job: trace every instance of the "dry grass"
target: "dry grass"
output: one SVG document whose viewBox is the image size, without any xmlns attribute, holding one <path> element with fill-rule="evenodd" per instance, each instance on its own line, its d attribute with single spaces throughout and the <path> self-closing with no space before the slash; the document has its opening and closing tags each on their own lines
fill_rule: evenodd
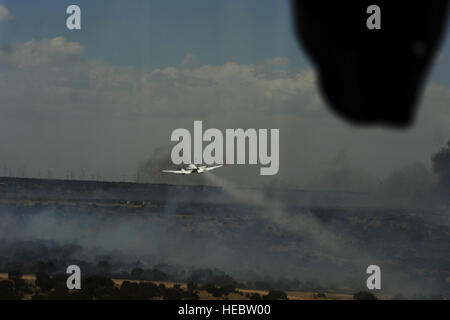
<svg viewBox="0 0 450 320">
<path fill-rule="evenodd" d="M 352 300 L 354 295 L 341 293 L 331 293 L 323 292 L 326 297 L 324 298 L 317 298 L 314 296 L 318 293 L 313 292 L 297 291 L 286 291 L 289 300 Z M 261 296 L 266 295 L 270 292 L 263 290 L 242 289 L 236 288 L 237 293 L 228 294 L 227 300 L 246 300 L 250 299 L 246 295 L 258 294 Z M 176 285 L 179 285 L 181 289 L 187 290 L 187 284 L 179 282 L 151 281 L 143 281 L 146 282 L 151 282 L 157 285 L 163 284 L 167 288 L 172 288 Z M 198 290 L 199 300 L 223 300 L 223 298 L 216 297 L 204 290 Z M 140 282 L 140 280 L 112 279 L 116 286 L 120 287 L 124 281 L 135 282 Z M 22 275 L 24 280 L 31 283 L 35 280 L 35 275 L 31 274 Z M 0 280 L 8 280 L 8 273 L 0 273 Z M 384 300 L 389 299 L 390 296 L 377 294 L 378 299 Z M 243 295 L 239 294 L 240 291 Z"/>
<path fill-rule="evenodd" d="M 27 274 L 22 276 L 23 279 L 28 282 L 32 282 L 36 279 L 34 274 Z M 8 280 L 8 274 L 6 273 L 0 273 L 0 280 Z"/>
</svg>

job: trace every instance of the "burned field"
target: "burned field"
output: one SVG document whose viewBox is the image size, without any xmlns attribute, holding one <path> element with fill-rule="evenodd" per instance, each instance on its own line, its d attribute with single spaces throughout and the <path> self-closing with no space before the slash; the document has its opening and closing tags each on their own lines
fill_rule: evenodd
<svg viewBox="0 0 450 320">
<path fill-rule="evenodd" d="M 52 274 L 62 274 L 68 264 L 79 264 L 85 274 L 102 274 L 117 279 L 138 279 L 156 281 L 170 281 L 227 284 L 255 290 L 328 291 L 351 293 L 365 288 L 366 267 L 371 264 L 379 264 L 383 271 L 382 292 L 391 295 L 399 293 L 409 297 L 439 295 L 448 298 L 450 290 L 450 230 L 446 210 L 393 208 L 355 205 L 326 205 L 327 201 L 305 201 L 305 192 L 288 190 L 275 193 L 263 190 L 256 190 L 264 201 L 239 201 L 223 188 L 203 186 L 193 186 L 26 179 L 2 178 L 0 186 L 0 272 L 10 272 L 13 268 L 31 274 L 42 271 Z M 245 196 L 248 190 L 237 190 Z M 136 269 L 144 270 L 137 276 Z"/>
</svg>

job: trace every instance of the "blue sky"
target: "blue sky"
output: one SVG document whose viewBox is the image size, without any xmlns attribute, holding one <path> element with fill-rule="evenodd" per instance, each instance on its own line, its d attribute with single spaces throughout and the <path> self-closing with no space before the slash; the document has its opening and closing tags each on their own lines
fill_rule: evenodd
<svg viewBox="0 0 450 320">
<path fill-rule="evenodd" d="M 189 1 L 167 0 L 137 0 L 129 1 L 119 0 L 99 1 L 81 0 L 77 1 L 57 0 L 22 0 L 3 0 L 1 2 L 18 18 L 10 21 L 2 22 L 0 36 L 2 42 L 18 42 L 32 39 L 51 38 L 62 35 L 71 41 L 80 42 L 85 46 L 87 56 L 104 60 L 117 65 L 134 65 L 149 70 L 179 64 L 187 53 L 193 53 L 201 64 L 222 64 L 230 61 L 247 64 L 279 56 L 286 57 L 296 66 L 301 67 L 309 65 L 309 61 L 301 50 L 293 34 L 289 0 L 193 0 Z M 450 36 L 448 33 L 441 49 L 444 57 L 439 66 L 433 69 L 432 79 L 441 83 L 450 84 Z M 65 10 L 69 4 L 78 4 L 82 10 L 82 31 L 70 31 L 65 28 Z"/>
<path fill-rule="evenodd" d="M 194 53 L 201 64 L 220 64 L 230 61 L 246 64 L 279 56 L 288 57 L 300 67 L 306 62 L 292 32 L 288 1 L 256 0 L 241 1 L 237 0 L 218 1 L 210 0 L 178 1 L 174 0 L 154 1 L 53 1 L 49 0 L 37 1 L 9 1 L 5 0 L 1 2 L 18 18 L 4 23 L 0 35 L 3 41 L 23 41 L 31 39 L 48 38 L 63 35 L 71 41 L 81 42 L 85 47 L 87 55 L 93 58 L 100 58 L 112 63 L 122 65 L 136 65 L 151 69 L 178 64 L 187 53 Z M 68 31 L 65 27 L 65 10 L 69 4 L 78 4 L 82 10 L 82 31 Z"/>
</svg>

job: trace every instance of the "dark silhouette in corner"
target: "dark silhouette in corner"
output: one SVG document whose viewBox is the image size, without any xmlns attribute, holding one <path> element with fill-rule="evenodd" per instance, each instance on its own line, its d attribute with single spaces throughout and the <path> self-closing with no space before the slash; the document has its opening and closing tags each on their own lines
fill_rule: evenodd
<svg viewBox="0 0 450 320">
<path fill-rule="evenodd" d="M 297 36 L 317 67 L 322 92 L 332 108 L 340 115 L 354 124 L 382 124 L 397 127 L 404 127 L 410 125 L 414 118 L 417 101 L 420 98 L 424 80 L 435 57 L 436 52 L 445 32 L 448 4 L 448 0 L 421 1 L 417 2 L 360 0 L 353 1 L 292 0 L 292 5 Z M 369 29 L 365 23 L 372 13 L 367 13 L 367 8 L 372 5 L 377 5 L 380 9 L 381 29 Z"/>
</svg>

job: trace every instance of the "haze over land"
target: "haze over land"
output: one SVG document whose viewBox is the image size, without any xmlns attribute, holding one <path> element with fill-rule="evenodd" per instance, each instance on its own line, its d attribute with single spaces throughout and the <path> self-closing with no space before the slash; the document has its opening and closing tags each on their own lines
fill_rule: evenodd
<svg viewBox="0 0 450 320">
<path fill-rule="evenodd" d="M 65 4 L 59 1 L 44 1 L 38 6 L 27 6 L 18 1 L 2 0 L 0 15 L 0 263 L 3 273 L 18 266 L 31 273 L 43 264 L 53 273 L 63 272 L 65 264 L 83 262 L 84 272 L 126 273 L 137 267 L 155 269 L 183 281 L 194 271 L 217 268 L 239 281 L 269 281 L 292 288 L 356 290 L 365 286 L 365 267 L 378 263 L 383 269 L 383 290 L 413 295 L 438 293 L 449 297 L 450 261 L 449 200 L 450 188 L 450 68 L 448 35 L 430 76 L 413 126 L 407 130 L 395 130 L 383 127 L 354 127 L 342 121 L 327 109 L 317 87 L 315 73 L 293 37 L 287 1 L 190 1 L 174 6 L 166 1 L 108 1 L 107 11 L 100 2 L 87 1 L 80 4 L 89 17 L 80 32 L 67 31 L 64 24 Z M 193 120 L 202 120 L 205 128 L 273 128 L 280 129 L 280 170 L 278 176 L 260 176 L 258 166 L 236 165 L 221 168 L 208 175 L 173 176 L 160 174 L 159 169 L 172 169 L 170 133 L 177 128 L 193 129 Z M 108 184 L 100 181 L 132 181 L 140 184 Z M 37 177 L 51 180 L 20 180 L 11 177 Z"/>
<path fill-rule="evenodd" d="M 352 198 L 348 199 L 329 198 L 328 194 L 285 190 L 274 193 L 269 190 L 241 189 L 225 179 L 209 175 L 204 176 L 221 185 L 223 189 L 189 186 L 110 184 L 92 182 L 48 181 L 4 180 L 0 214 L 0 230 L 3 243 L 0 247 L 0 266 L 4 272 L 19 265 L 24 272 L 33 273 L 39 264 L 52 266 L 52 272 L 63 272 L 65 264 L 81 263 L 85 273 L 105 272 L 122 276 L 136 267 L 154 268 L 169 275 L 172 281 L 186 281 L 195 270 L 217 269 L 230 275 L 237 281 L 250 284 L 260 282 L 260 286 L 294 290 L 332 290 L 351 292 L 364 288 L 366 265 L 379 264 L 383 269 L 383 292 L 390 294 L 401 292 L 409 296 L 439 294 L 448 296 L 448 262 L 449 239 L 448 212 L 437 207 L 419 208 L 400 208 L 361 206 Z M 301 205 L 306 200 L 311 204 Z"/>
</svg>

